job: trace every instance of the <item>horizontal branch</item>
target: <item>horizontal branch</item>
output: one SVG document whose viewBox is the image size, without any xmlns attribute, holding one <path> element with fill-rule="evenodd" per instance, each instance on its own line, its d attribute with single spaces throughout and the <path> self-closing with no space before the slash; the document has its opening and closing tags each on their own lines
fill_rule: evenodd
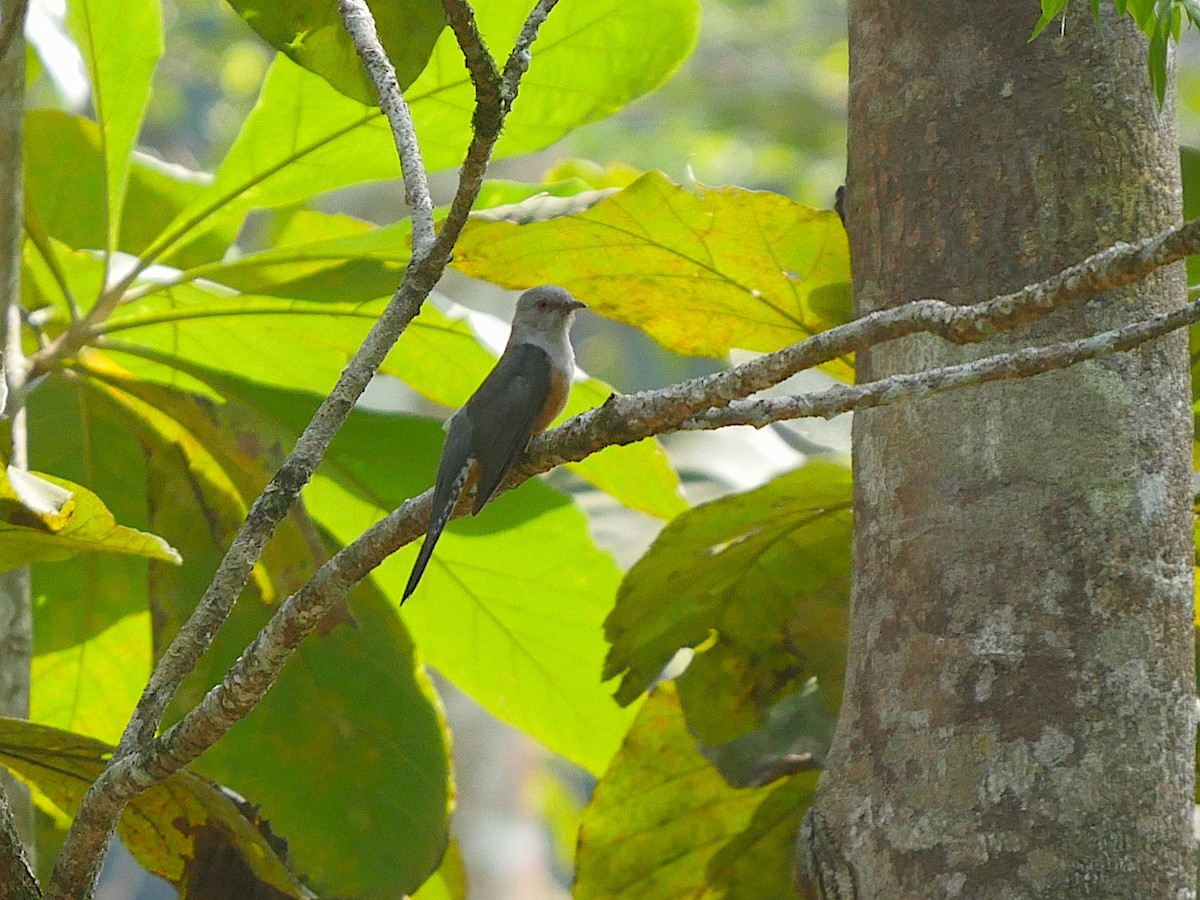
<svg viewBox="0 0 1200 900">
<path fill-rule="evenodd" d="M 713 410 L 685 421 L 680 427 L 684 430 L 707 430 L 734 425 L 749 425 L 760 428 L 778 421 L 810 417 L 830 418 L 843 413 L 888 405 L 902 401 L 924 399 L 937 394 L 996 381 L 1020 379 L 1065 368 L 1115 352 L 1124 352 L 1200 320 L 1200 300 L 1168 313 L 1161 314 L 1085 338 L 985 357 L 969 362 L 913 373 L 898 374 L 860 385 L 838 386 L 812 394 L 736 401 L 721 409 Z"/>
<path fill-rule="evenodd" d="M 519 467 L 506 480 L 501 490 L 511 489 L 536 473 L 547 471 L 564 461 L 577 461 L 612 444 L 624 444 L 676 429 L 711 428 L 727 424 L 758 424 L 761 408 L 761 423 L 806 415 L 832 415 L 1000 379 L 1019 378 L 1071 365 L 1111 352 L 1127 350 L 1200 319 L 1200 302 L 1117 329 L 1074 341 L 984 358 L 976 362 L 890 378 L 860 386 L 839 387 L 809 396 L 758 401 L 733 399 L 728 392 L 768 386 L 800 370 L 878 341 L 922 330 L 934 330 L 962 341 L 976 340 L 992 330 L 982 311 L 1013 324 L 1087 296 L 1078 285 L 1086 281 L 1096 290 L 1106 290 L 1135 280 L 1114 266 L 1131 266 L 1143 275 L 1171 261 L 1181 243 L 1161 252 L 1164 237 L 1134 247 L 1103 252 L 1047 282 L 970 307 L 955 307 L 937 300 L 918 301 L 906 307 L 880 312 L 730 370 L 655 391 L 618 397 L 535 439 Z M 389 555 L 423 534 L 431 511 L 431 490 L 405 502 L 325 563 L 302 589 L 288 598 L 223 679 L 203 700 L 153 745 L 134 757 L 118 761 L 115 774 L 130 780 L 160 780 L 193 760 L 260 701 L 303 638 L 319 625 L 346 593 Z M 458 514 L 470 508 L 465 497 Z M 681 414 L 698 406 L 705 412 Z"/>
</svg>

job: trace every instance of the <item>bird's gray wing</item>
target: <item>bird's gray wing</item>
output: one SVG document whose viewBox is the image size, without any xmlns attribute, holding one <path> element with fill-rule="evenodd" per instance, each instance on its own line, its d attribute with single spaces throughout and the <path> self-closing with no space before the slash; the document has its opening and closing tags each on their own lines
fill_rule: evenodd
<svg viewBox="0 0 1200 900">
<path fill-rule="evenodd" d="M 551 361 L 545 350 L 530 344 L 522 343 L 509 347 L 496 366 L 470 399 L 461 413 L 471 424 L 471 454 L 479 463 L 480 469 L 473 511 L 477 514 L 493 495 L 519 455 L 525 450 L 551 391 Z"/>
</svg>

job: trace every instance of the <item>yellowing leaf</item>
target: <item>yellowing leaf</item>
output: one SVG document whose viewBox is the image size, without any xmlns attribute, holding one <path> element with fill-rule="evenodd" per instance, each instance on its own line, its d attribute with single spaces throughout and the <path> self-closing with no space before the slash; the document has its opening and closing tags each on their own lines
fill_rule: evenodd
<svg viewBox="0 0 1200 900">
<path fill-rule="evenodd" d="M 176 885 L 186 883 L 195 864 L 211 864 L 212 853 L 234 854 L 247 879 L 235 883 L 274 888 L 279 896 L 301 898 L 314 896 L 294 878 L 257 822 L 248 819 L 244 802 L 190 772 L 182 771 L 134 798 L 120 820 L 119 832 L 125 845 L 145 868 Z M 100 775 L 114 747 L 89 737 L 20 720 L 0 717 L 0 761 L 24 780 L 30 782 L 65 812 L 73 813 L 91 783 Z M 228 887 L 237 865 L 222 871 Z"/>
<path fill-rule="evenodd" d="M 467 274 L 519 289 L 550 282 L 565 286 L 598 313 L 640 327 L 666 347 L 682 353 L 717 356 L 735 347 L 771 352 L 841 322 L 849 312 L 849 257 L 845 233 L 835 213 L 806 207 L 775 194 L 732 188 L 703 188 L 694 194 L 653 171 L 618 193 L 580 213 L 522 225 L 478 218 L 470 222 L 455 252 L 454 265 Z M 844 378 L 852 374 L 844 360 L 835 369 Z"/>
<path fill-rule="evenodd" d="M 91 551 L 141 556 L 179 563 L 179 554 L 162 539 L 152 534 L 119 525 L 99 497 L 81 486 L 49 475 L 17 472 L 10 469 L 0 481 L 0 571 L 6 571 L 38 560 L 63 560 L 83 551 Z"/>
</svg>

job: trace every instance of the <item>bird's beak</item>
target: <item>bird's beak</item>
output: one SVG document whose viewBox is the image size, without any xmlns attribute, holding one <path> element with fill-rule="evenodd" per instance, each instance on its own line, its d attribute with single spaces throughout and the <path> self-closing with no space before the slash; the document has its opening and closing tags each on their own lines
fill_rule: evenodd
<svg viewBox="0 0 1200 900">
<path fill-rule="evenodd" d="M 575 299 L 572 299 L 565 304 L 568 310 L 572 310 L 586 309 L 587 305 Z"/>
</svg>

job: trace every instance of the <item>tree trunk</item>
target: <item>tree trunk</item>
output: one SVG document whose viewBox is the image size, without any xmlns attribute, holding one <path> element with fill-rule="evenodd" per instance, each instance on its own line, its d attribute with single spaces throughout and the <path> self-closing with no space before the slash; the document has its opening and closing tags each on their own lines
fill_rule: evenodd
<svg viewBox="0 0 1200 900">
<path fill-rule="evenodd" d="M 23 214 L 22 130 L 24 109 L 25 45 L 23 34 L 27 0 L 0 0 L 0 330 L 9 398 L 10 432 L 8 463 L 20 469 L 28 469 L 24 414 L 18 392 L 24 387 L 24 359 L 21 346 L 20 279 Z M 27 718 L 29 714 L 32 629 L 30 569 L 25 567 L 0 574 L 0 715 Z M 33 810 L 29 790 L 4 770 L 0 770 L 0 806 L 7 799 L 19 836 L 32 859 L 34 833 Z M 15 892 L 18 881 L 6 879 L 2 882 Z M 0 873 L 9 871 L 0 860 Z M 0 811 L 0 819 L 7 819 L 6 811 Z"/>
<path fill-rule="evenodd" d="M 839 728 L 817 799 L 801 830 L 798 880 L 811 897 L 1179 898 L 1196 896 L 1192 811 L 1195 718 L 1192 609 L 1191 416 L 1186 333 L 1178 333 L 1143 349 L 1040 377 L 857 414 L 854 425 L 855 557 L 849 667 Z M 972 303 L 1043 278 L 1111 243 L 1145 236 L 1180 221 L 1181 199 L 1173 97 L 1160 112 L 1147 80 L 1147 42 L 1106 3 L 1099 27 L 1083 2 L 1070 3 L 1066 23 L 1027 43 L 1041 8 L 1036 1 L 851 0 L 848 222 L 859 313 L 926 296 Z M 924 335 L 886 344 L 858 357 L 860 381 L 952 363 L 1012 348 L 1083 335 L 1183 303 L 1185 271 L 1176 265 L 1137 286 L 1067 310 L 987 345 L 961 348 Z"/>
</svg>

